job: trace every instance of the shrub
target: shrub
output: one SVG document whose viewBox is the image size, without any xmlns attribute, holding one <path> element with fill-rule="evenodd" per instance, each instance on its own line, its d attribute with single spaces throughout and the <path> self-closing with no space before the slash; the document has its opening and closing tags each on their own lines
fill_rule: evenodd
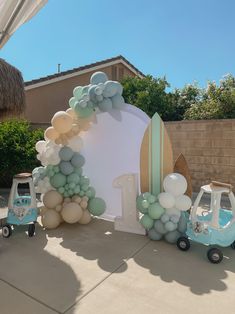
<svg viewBox="0 0 235 314">
<path fill-rule="evenodd" d="M 31 172 L 33 168 L 40 164 L 39 163 L 36 158 L 36 154 L 35 145 L 38 140 L 43 139 L 43 130 L 39 129 L 35 130 L 31 130 L 30 125 L 27 121 L 23 120 L 14 120 L 5 121 L 0 123 L 0 166 L 1 164 L 0 173 L 0 187 L 10 187 L 12 183 L 12 177 L 16 174 L 20 172 Z"/>
</svg>

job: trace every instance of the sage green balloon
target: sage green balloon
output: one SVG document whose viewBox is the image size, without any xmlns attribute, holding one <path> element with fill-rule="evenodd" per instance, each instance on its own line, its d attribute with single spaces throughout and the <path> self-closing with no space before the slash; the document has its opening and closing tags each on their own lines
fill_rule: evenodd
<svg viewBox="0 0 235 314">
<path fill-rule="evenodd" d="M 68 197 L 69 195 L 68 191 L 65 191 L 64 193 L 64 197 Z"/>
<path fill-rule="evenodd" d="M 149 205 L 148 201 L 144 199 L 142 202 L 142 206 L 144 209 L 148 209 Z"/>
<path fill-rule="evenodd" d="M 71 160 L 71 164 L 75 167 L 77 168 L 81 168 L 85 163 L 85 158 L 80 154 L 76 152 L 75 152 Z"/>
<path fill-rule="evenodd" d="M 69 196 L 73 196 L 71 195 L 75 194 L 73 189 L 69 189 L 68 192 Z"/>
<path fill-rule="evenodd" d="M 153 228 L 149 230 L 148 233 L 148 237 L 152 240 L 156 241 L 161 239 L 163 235 L 159 233 Z"/>
<path fill-rule="evenodd" d="M 164 238 L 167 242 L 172 244 L 176 243 L 178 239 L 181 235 L 181 233 L 179 231 L 175 230 L 174 231 L 168 232 L 164 237 Z"/>
<path fill-rule="evenodd" d="M 148 207 L 148 212 L 149 216 L 153 219 L 158 219 L 163 215 L 165 211 L 157 201 L 156 203 L 150 204 L 149 209 Z"/>
<path fill-rule="evenodd" d="M 82 185 L 87 184 L 85 185 L 89 185 L 90 181 L 88 177 L 84 176 L 83 175 L 80 179 L 80 184 Z"/>
<path fill-rule="evenodd" d="M 66 183 L 66 176 L 60 173 L 56 173 L 53 177 L 50 178 L 50 182 L 53 187 L 58 188 L 63 187 Z"/>
<path fill-rule="evenodd" d="M 100 198 L 97 197 L 90 200 L 89 199 L 88 205 L 88 209 L 92 215 L 96 216 L 100 216 L 101 215 L 105 212 L 106 208 L 106 204 L 104 200 Z"/>
<path fill-rule="evenodd" d="M 138 196 L 136 202 L 137 209 L 142 213 L 145 214 L 148 212 L 148 209 L 143 207 L 142 204 L 143 199 L 144 201 L 143 194 L 142 194 Z"/>
<path fill-rule="evenodd" d="M 80 100 L 82 95 L 82 90 L 84 89 L 80 86 L 78 86 L 74 88 L 73 93 L 74 96 L 76 100 Z"/>
<path fill-rule="evenodd" d="M 144 193 L 143 194 L 143 198 L 147 200 L 148 198 L 149 196 L 150 198 L 151 194 L 152 193 L 146 192 Z"/>
<path fill-rule="evenodd" d="M 85 192 L 88 190 L 89 186 L 88 184 L 83 184 L 81 187 L 81 189 Z"/>
<path fill-rule="evenodd" d="M 80 187 L 81 186 L 77 185 L 76 186 L 74 189 L 75 194 L 78 194 L 80 191 Z"/>
<path fill-rule="evenodd" d="M 69 101 L 69 105 L 71 108 L 75 108 L 74 107 L 77 101 L 75 98 L 76 97 L 72 97 L 72 99 L 71 97 Z"/>
<path fill-rule="evenodd" d="M 62 194 L 65 192 L 65 191 L 64 187 L 60 187 L 58 190 L 59 193 Z"/>
<path fill-rule="evenodd" d="M 76 185 L 74 182 L 70 182 L 72 183 L 69 183 L 69 187 L 70 189 L 74 189 Z"/>
<path fill-rule="evenodd" d="M 142 225 L 146 230 L 150 230 L 153 226 L 154 224 L 154 220 L 147 214 L 145 214 L 145 216 L 144 214 L 140 220 L 140 222 Z"/>
<path fill-rule="evenodd" d="M 150 204 L 152 204 L 156 202 L 157 201 L 157 197 L 153 195 L 150 195 L 147 199 Z"/>
<path fill-rule="evenodd" d="M 77 173 L 73 173 L 68 176 L 67 177 L 67 181 L 70 185 L 70 183 L 74 183 L 75 185 L 79 183 L 80 181 L 80 177 Z"/>
<path fill-rule="evenodd" d="M 74 154 L 73 150 L 69 147 L 67 146 L 65 146 L 61 148 L 59 152 L 59 156 L 61 160 L 66 161 L 70 161 L 72 158 Z"/>
<path fill-rule="evenodd" d="M 76 167 L 74 171 L 74 173 L 79 174 L 77 175 L 81 176 L 83 171 L 82 168 L 78 167 Z"/>
<path fill-rule="evenodd" d="M 85 193 L 86 196 L 90 199 L 90 198 L 94 198 L 96 194 L 96 192 L 94 188 L 93 187 L 89 187 L 87 191 Z"/>
</svg>

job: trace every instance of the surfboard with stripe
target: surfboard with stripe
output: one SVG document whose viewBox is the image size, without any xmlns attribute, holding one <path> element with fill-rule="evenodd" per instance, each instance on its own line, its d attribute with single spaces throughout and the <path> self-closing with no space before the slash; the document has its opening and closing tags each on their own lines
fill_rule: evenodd
<svg viewBox="0 0 235 314">
<path fill-rule="evenodd" d="M 150 124 L 147 128 L 143 137 L 140 154 L 140 185 L 142 193 L 147 192 L 157 195 L 162 191 L 162 185 L 164 177 L 168 174 L 173 172 L 173 156 L 172 147 L 167 131 L 163 122 L 159 115 L 155 113 L 151 120 Z"/>
<path fill-rule="evenodd" d="M 184 193 L 187 195 L 191 198 L 193 193 L 191 177 L 189 168 L 186 160 L 183 154 L 181 153 L 176 160 L 174 166 L 174 172 L 180 173 L 182 175 L 186 178 L 187 182 L 187 191 Z"/>
</svg>

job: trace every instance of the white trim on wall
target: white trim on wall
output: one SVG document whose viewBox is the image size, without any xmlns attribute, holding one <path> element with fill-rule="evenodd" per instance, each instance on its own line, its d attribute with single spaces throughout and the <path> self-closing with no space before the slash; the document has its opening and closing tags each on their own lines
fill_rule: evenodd
<svg viewBox="0 0 235 314">
<path fill-rule="evenodd" d="M 83 70 L 79 70 L 75 72 L 68 74 L 63 75 L 55 78 L 50 79 L 40 82 L 27 86 L 25 86 L 25 91 L 29 90 L 43 86 L 51 84 L 74 77 L 78 75 L 81 75 L 92 71 L 96 71 L 104 67 L 106 67 L 118 64 L 119 63 L 121 63 L 127 67 L 127 68 L 138 76 L 142 78 L 143 78 L 143 76 L 127 63 L 123 60 L 121 59 L 119 59 L 117 60 L 105 63 L 89 68 Z"/>
</svg>

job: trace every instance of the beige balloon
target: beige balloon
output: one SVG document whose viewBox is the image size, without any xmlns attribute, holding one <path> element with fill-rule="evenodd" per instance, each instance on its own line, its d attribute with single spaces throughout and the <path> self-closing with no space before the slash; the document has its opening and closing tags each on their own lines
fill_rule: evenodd
<svg viewBox="0 0 235 314">
<path fill-rule="evenodd" d="M 61 138 L 60 137 L 56 139 L 55 142 L 57 145 L 63 144 L 62 143 Z"/>
<path fill-rule="evenodd" d="M 68 108 L 66 111 L 66 113 L 67 113 L 74 119 L 78 118 L 77 117 L 76 113 L 75 112 L 72 108 Z"/>
<path fill-rule="evenodd" d="M 77 203 L 80 204 L 81 200 L 81 199 L 78 195 L 74 195 L 72 198 L 72 201 Z"/>
<path fill-rule="evenodd" d="M 42 217 L 43 215 L 48 209 L 48 208 L 44 206 L 40 206 L 42 207 L 38 208 L 39 209 L 39 213 Z"/>
<path fill-rule="evenodd" d="M 73 118 L 67 113 L 64 111 L 58 111 L 53 117 L 51 121 L 52 126 L 53 126 L 58 133 L 66 133 L 70 131 L 72 127 L 73 122 Z"/>
<path fill-rule="evenodd" d="M 81 209 L 86 209 L 88 205 L 87 201 L 82 200 L 80 203 L 80 206 L 83 208 Z"/>
<path fill-rule="evenodd" d="M 79 221 L 80 224 L 88 224 L 91 220 L 91 215 L 89 211 L 88 210 L 84 210 L 83 213 L 83 214 Z"/>
<path fill-rule="evenodd" d="M 63 207 L 61 214 L 61 215 L 65 222 L 72 224 L 78 222 L 81 218 L 83 214 L 83 210 L 82 209 L 77 203 L 73 202 L 69 203 L 66 203 Z"/>
<path fill-rule="evenodd" d="M 53 229 L 57 228 L 60 224 L 61 220 L 60 214 L 54 210 L 53 209 L 49 209 L 43 214 L 42 219 L 42 223 L 44 228 L 49 229 Z"/>
<path fill-rule="evenodd" d="M 62 208 L 62 204 L 60 204 L 56 206 L 55 209 L 57 212 L 61 212 Z"/>
<path fill-rule="evenodd" d="M 55 127 L 49 127 L 45 130 L 44 135 L 45 139 L 54 140 L 55 140 L 59 137 L 59 133 L 53 128 Z"/>
<path fill-rule="evenodd" d="M 46 207 L 51 209 L 56 208 L 56 206 L 61 204 L 63 200 L 63 198 L 61 194 L 54 190 L 53 190 L 46 192 L 43 197 L 43 202 L 45 206 Z"/>
</svg>

